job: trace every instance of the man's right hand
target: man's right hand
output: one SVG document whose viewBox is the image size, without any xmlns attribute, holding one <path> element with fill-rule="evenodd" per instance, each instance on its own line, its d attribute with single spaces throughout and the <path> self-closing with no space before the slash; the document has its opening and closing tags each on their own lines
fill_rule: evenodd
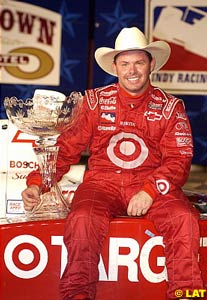
<svg viewBox="0 0 207 300">
<path fill-rule="evenodd" d="M 30 211 L 36 206 L 40 203 L 40 190 L 39 186 L 35 185 L 31 185 L 23 191 L 21 195 L 24 203 L 24 207 L 26 211 Z"/>
</svg>

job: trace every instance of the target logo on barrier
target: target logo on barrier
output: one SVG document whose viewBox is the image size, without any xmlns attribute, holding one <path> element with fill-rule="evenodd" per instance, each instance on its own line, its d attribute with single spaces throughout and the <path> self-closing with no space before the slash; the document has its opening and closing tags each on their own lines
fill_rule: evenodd
<svg viewBox="0 0 207 300">
<path fill-rule="evenodd" d="M 142 165 L 148 156 L 148 149 L 143 139 L 132 133 L 121 132 L 113 136 L 110 140 L 109 145 L 107 149 L 107 153 L 110 160 L 116 165 L 122 168 L 127 169 L 132 169 Z"/>
<path fill-rule="evenodd" d="M 47 264 L 48 260 L 48 254 L 47 250 L 45 246 L 40 239 L 30 235 L 22 235 L 16 237 L 10 241 L 7 245 L 5 249 L 4 257 L 5 263 L 10 272 L 16 276 L 24 279 L 33 278 L 37 276 L 43 272 Z"/>
</svg>

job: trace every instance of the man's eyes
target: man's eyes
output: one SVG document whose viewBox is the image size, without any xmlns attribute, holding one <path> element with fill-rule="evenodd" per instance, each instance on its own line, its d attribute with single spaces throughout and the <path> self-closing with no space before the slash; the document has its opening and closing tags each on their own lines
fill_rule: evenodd
<svg viewBox="0 0 207 300">
<path fill-rule="evenodd" d="M 146 63 L 143 61 L 138 61 L 134 64 L 137 65 L 142 65 Z M 121 66 L 125 67 L 131 64 L 127 63 L 121 63 Z"/>
</svg>

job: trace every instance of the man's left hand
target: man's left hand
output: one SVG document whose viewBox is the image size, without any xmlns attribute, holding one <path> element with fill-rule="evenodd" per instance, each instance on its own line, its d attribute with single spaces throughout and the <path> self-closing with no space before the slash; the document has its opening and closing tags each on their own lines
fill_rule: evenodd
<svg viewBox="0 0 207 300">
<path fill-rule="evenodd" d="M 151 206 L 153 202 L 153 200 L 151 196 L 147 193 L 144 191 L 140 191 L 132 197 L 128 205 L 127 214 L 130 216 L 138 216 L 145 215 Z"/>
</svg>

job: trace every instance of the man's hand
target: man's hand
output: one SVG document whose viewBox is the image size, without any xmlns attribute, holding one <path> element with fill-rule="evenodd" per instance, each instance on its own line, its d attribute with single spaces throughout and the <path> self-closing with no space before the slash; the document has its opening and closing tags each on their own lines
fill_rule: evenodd
<svg viewBox="0 0 207 300">
<path fill-rule="evenodd" d="M 153 200 L 149 194 L 144 191 L 140 191 L 132 197 L 128 205 L 127 214 L 130 216 L 140 216 L 146 214 L 153 202 Z"/>
<path fill-rule="evenodd" d="M 36 185 L 31 185 L 22 192 L 22 198 L 24 203 L 24 207 L 26 211 L 30 211 L 36 206 L 40 203 L 40 188 Z"/>
</svg>

